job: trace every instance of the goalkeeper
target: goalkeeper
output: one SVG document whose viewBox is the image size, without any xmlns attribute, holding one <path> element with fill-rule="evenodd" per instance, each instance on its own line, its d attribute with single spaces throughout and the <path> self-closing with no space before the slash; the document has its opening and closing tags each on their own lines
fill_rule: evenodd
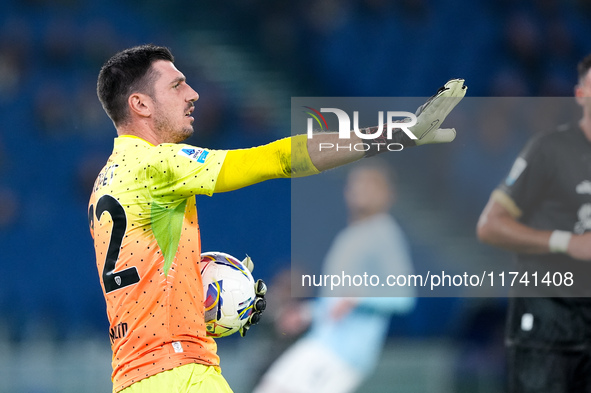
<svg viewBox="0 0 591 393">
<path fill-rule="evenodd" d="M 97 88 L 98 97 L 117 131 L 112 154 L 98 176 L 90 197 L 88 217 L 95 248 L 97 268 L 107 307 L 112 350 L 113 392 L 232 392 L 220 371 L 215 341 L 206 335 L 201 278 L 199 271 L 200 237 L 195 195 L 231 191 L 273 178 L 307 176 L 375 154 L 380 151 L 319 151 L 319 143 L 338 143 L 338 133 L 322 133 L 309 140 L 305 134 L 283 139 L 255 148 L 235 150 L 213 150 L 182 144 L 193 132 L 193 110 L 199 95 L 188 85 L 184 75 L 175 67 L 173 56 L 167 48 L 151 45 L 143 45 L 119 52 L 106 62 L 99 73 Z M 417 113 L 417 123 L 409 129 L 418 137 L 415 141 L 399 130 L 387 141 L 385 128 L 377 141 L 400 143 L 405 147 L 432 143 L 451 142 L 455 136 L 455 130 L 437 128 L 465 94 L 463 80 L 450 80 Z M 250 322 L 254 324 L 264 308 L 264 300 L 256 302 L 260 306 Z M 264 284 L 257 286 L 258 297 L 265 297 Z M 365 129 L 374 135 L 377 130 Z M 241 335 L 250 327 L 247 323 Z"/>
</svg>

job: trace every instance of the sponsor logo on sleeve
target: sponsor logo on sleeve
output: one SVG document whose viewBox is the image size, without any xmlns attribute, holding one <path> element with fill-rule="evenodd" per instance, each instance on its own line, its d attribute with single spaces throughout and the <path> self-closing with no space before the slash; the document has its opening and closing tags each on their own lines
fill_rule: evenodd
<svg viewBox="0 0 591 393">
<path fill-rule="evenodd" d="M 523 172 L 527 166 L 527 161 L 521 157 L 518 157 L 515 161 L 510 171 L 510 172 L 505 181 L 506 186 L 512 186 L 519 177 Z"/>
<path fill-rule="evenodd" d="M 209 153 L 209 152 L 203 149 L 199 148 L 182 148 L 180 152 L 177 154 L 179 154 L 199 163 L 204 163 Z"/>
</svg>

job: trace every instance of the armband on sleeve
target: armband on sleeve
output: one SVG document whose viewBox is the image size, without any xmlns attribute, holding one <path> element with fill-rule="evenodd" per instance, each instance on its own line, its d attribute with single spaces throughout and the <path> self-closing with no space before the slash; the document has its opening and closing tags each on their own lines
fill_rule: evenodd
<svg viewBox="0 0 591 393">
<path fill-rule="evenodd" d="M 495 189 L 491 195 L 491 199 L 498 203 L 502 206 L 509 212 L 511 216 L 517 219 L 522 216 L 522 212 L 513 199 L 506 193 L 500 189 Z"/>
</svg>

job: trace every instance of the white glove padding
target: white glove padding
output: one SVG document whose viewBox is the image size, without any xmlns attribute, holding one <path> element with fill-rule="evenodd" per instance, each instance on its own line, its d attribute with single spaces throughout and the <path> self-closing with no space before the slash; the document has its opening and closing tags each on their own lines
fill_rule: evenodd
<svg viewBox="0 0 591 393">
<path fill-rule="evenodd" d="M 246 258 L 240 262 L 252 273 L 254 269 L 254 264 L 251 258 L 247 255 L 246 254 Z"/>
<path fill-rule="evenodd" d="M 408 129 L 418 138 L 415 141 L 417 146 L 425 144 L 452 142 L 456 135 L 455 129 L 440 129 L 439 127 L 443 122 L 447 116 L 466 94 L 467 86 L 464 85 L 464 79 L 452 79 L 439 89 L 437 93 L 433 96 L 424 104 L 418 108 L 416 113 L 417 119 L 417 123 Z"/>
</svg>

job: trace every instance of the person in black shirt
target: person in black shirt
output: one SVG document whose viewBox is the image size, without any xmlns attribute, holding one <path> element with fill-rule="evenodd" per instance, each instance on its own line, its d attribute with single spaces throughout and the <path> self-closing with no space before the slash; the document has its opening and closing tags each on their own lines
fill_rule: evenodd
<svg viewBox="0 0 591 393">
<path fill-rule="evenodd" d="M 549 272 L 571 273 L 570 277 L 576 285 L 534 288 L 538 292 L 518 292 L 509 301 L 506 336 L 509 382 L 508 391 L 524 393 L 591 392 L 591 284 L 591 182 L 591 59 L 591 54 L 578 64 L 579 81 L 575 89 L 576 102 L 582 107 L 583 115 L 577 124 L 546 133 L 536 134 L 528 143 L 517 158 L 507 176 L 492 194 L 480 217 L 477 228 L 478 238 L 483 242 L 516 253 L 518 265 L 522 272 Z"/>
</svg>

